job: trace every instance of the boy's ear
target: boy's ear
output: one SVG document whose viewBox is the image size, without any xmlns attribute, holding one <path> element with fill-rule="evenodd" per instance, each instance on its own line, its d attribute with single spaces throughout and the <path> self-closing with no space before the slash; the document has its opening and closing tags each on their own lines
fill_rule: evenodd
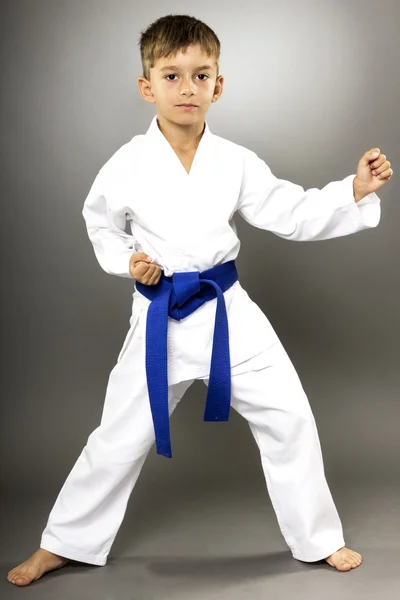
<svg viewBox="0 0 400 600">
<path fill-rule="evenodd" d="M 149 80 L 142 76 L 140 76 L 137 80 L 138 89 L 141 97 L 146 101 L 150 103 L 155 103 L 154 95 L 153 94 L 151 90 L 151 84 Z"/>
<path fill-rule="evenodd" d="M 217 77 L 215 85 L 214 93 L 213 97 L 212 102 L 216 102 L 220 97 L 222 95 L 224 83 L 224 77 L 221 75 Z"/>
</svg>

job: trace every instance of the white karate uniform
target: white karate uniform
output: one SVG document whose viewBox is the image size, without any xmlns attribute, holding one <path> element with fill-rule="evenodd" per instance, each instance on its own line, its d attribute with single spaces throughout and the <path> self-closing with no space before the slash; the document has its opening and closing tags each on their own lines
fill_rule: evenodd
<svg viewBox="0 0 400 600">
<path fill-rule="evenodd" d="M 146 134 L 135 136 L 115 152 L 98 173 L 86 199 L 82 212 L 97 260 L 107 273 L 132 279 L 134 290 L 129 329 L 108 382 L 101 423 L 92 433 L 60 491 L 43 532 L 40 546 L 54 553 L 91 564 L 104 565 L 124 515 L 128 500 L 147 455 L 154 441 L 154 431 L 147 390 L 145 363 L 146 318 L 150 301 L 137 290 L 129 271 L 129 260 L 133 252 L 146 251 L 169 277 L 175 272 L 202 271 L 236 258 L 240 247 L 234 220 L 236 211 L 251 224 L 291 241 L 323 240 L 352 234 L 379 225 L 381 210 L 379 197 L 373 193 L 356 203 L 353 196 L 353 174 L 322 187 L 305 190 L 301 186 L 274 176 L 265 162 L 249 149 L 211 133 L 207 121 L 189 175 L 160 129 L 155 115 Z M 224 294 L 228 320 L 232 383 L 231 406 L 246 418 L 260 450 L 263 472 L 282 533 L 295 558 L 311 562 L 326 557 L 345 544 L 340 520 L 327 485 L 316 425 L 307 398 L 295 369 L 268 319 L 237 280 Z M 168 390 L 170 415 L 195 378 L 208 383 L 217 298 L 205 303 L 189 316 L 179 321 L 168 318 Z"/>
</svg>

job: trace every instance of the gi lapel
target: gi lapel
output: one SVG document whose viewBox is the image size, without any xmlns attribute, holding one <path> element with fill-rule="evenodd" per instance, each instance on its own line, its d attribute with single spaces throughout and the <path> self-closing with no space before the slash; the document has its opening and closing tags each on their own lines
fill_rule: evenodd
<svg viewBox="0 0 400 600">
<path fill-rule="evenodd" d="M 193 179 L 196 175 L 198 163 L 201 163 L 202 158 L 207 149 L 208 144 L 212 135 L 209 128 L 207 121 L 205 121 L 205 126 L 203 134 L 196 151 L 189 174 L 185 169 L 175 151 L 170 144 L 159 128 L 157 119 L 157 115 L 155 115 L 145 135 L 150 137 L 152 142 L 156 142 L 155 147 L 159 148 L 161 156 L 167 170 L 171 170 L 172 173 L 178 171 L 186 179 Z"/>
</svg>

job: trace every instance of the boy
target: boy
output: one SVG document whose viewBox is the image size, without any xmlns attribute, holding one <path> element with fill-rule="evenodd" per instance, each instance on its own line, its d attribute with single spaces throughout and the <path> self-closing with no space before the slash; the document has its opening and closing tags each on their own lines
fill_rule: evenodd
<svg viewBox="0 0 400 600">
<path fill-rule="evenodd" d="M 42 536 L 40 547 L 29 559 L 9 572 L 8 581 L 23 586 L 72 560 L 104 566 L 132 491 L 154 439 L 159 453 L 170 458 L 169 417 L 194 379 L 202 379 L 208 387 L 205 420 L 228 420 L 230 404 L 246 418 L 259 447 L 265 478 L 279 525 L 295 559 L 311 562 L 323 559 L 340 571 L 351 570 L 362 562 L 361 554 L 345 548 L 341 524 L 327 484 L 315 421 L 297 373 L 266 316 L 241 287 L 234 263 L 240 247 L 233 216 L 237 210 L 249 223 L 292 241 L 322 240 L 351 234 L 379 225 L 380 201 L 375 193 L 392 175 L 390 164 L 377 148 L 363 154 L 355 174 L 317 189 L 304 190 L 301 186 L 277 178 L 254 152 L 211 133 L 204 117 L 210 105 L 222 95 L 223 77 L 218 75 L 220 46 L 216 33 L 198 19 L 184 15 L 169 15 L 155 21 L 141 36 L 141 53 L 144 76 L 137 79 L 142 99 L 156 105 L 157 113 L 145 135 L 137 135 L 114 154 L 97 175 L 82 210 L 97 260 L 106 273 L 133 278 L 135 285 L 130 328 L 109 378 L 101 424 L 93 431 L 58 496 Z M 125 230 L 129 220 L 130 234 Z"/>
</svg>

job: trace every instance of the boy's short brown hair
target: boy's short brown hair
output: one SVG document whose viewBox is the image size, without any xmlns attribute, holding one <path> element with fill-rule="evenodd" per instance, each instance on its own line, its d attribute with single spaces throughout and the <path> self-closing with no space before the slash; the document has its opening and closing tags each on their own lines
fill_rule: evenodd
<svg viewBox="0 0 400 600">
<path fill-rule="evenodd" d="M 185 51 L 187 47 L 192 44 L 199 44 L 203 51 L 209 56 L 215 59 L 217 67 L 217 76 L 219 71 L 220 41 L 212 29 L 207 25 L 201 21 L 188 15 L 175 15 L 169 14 L 154 21 L 145 31 L 141 32 L 141 36 L 139 41 L 143 71 L 143 75 L 146 79 L 150 79 L 150 70 L 160 58 L 167 57 L 175 54 L 180 51 Z"/>
</svg>

